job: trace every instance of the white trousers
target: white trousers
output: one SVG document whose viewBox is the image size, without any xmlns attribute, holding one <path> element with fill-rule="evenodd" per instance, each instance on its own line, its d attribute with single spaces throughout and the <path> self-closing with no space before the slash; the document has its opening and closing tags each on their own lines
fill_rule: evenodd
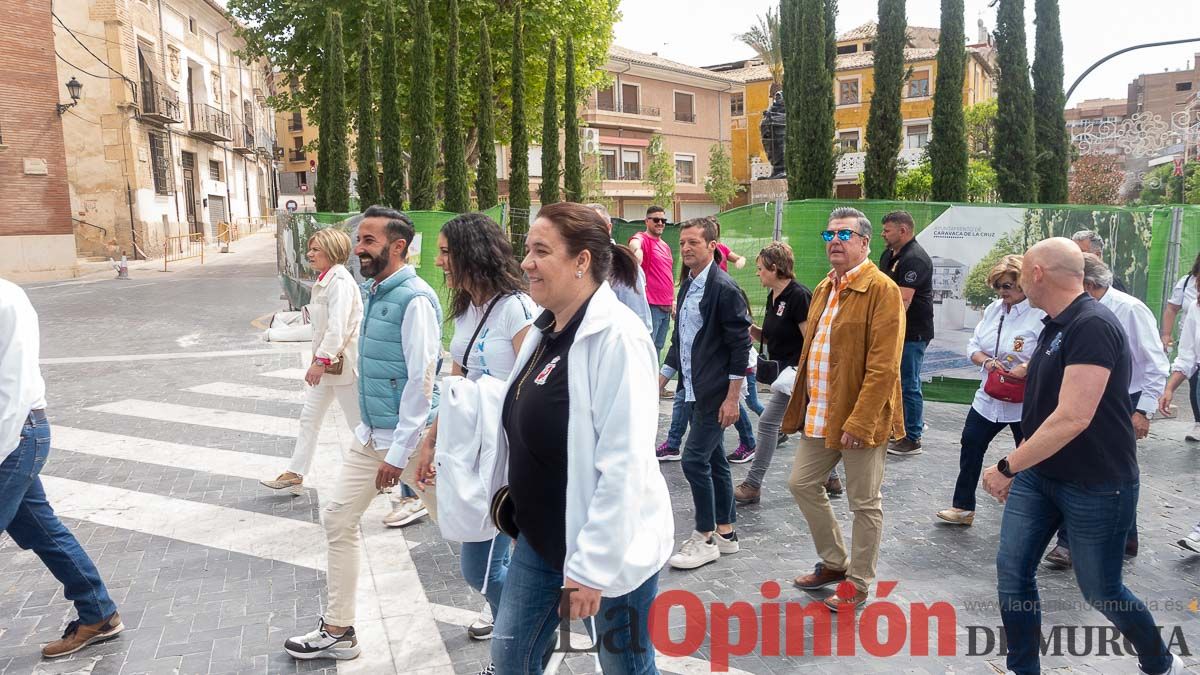
<svg viewBox="0 0 1200 675">
<path fill-rule="evenodd" d="M 360 413 L 358 388 L 356 384 L 332 385 L 321 383 L 316 386 L 308 387 L 303 409 L 300 416 L 300 428 L 293 454 L 287 470 L 302 476 L 307 476 L 311 469 L 322 423 L 331 404 L 336 397 L 352 435 L 360 422 Z"/>
<path fill-rule="evenodd" d="M 322 523 L 328 539 L 327 573 L 328 605 L 323 619 L 330 625 L 345 627 L 354 625 L 356 610 L 356 592 L 360 568 L 361 548 L 360 522 L 363 514 L 379 491 L 375 487 L 376 474 L 387 453 L 362 445 L 355 440 L 344 454 L 337 478 L 328 496 L 323 492 Z"/>
</svg>

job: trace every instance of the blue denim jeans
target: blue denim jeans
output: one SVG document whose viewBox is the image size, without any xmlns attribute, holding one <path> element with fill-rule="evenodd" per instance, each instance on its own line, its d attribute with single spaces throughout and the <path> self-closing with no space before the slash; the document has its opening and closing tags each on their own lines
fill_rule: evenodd
<svg viewBox="0 0 1200 675">
<path fill-rule="evenodd" d="M 678 449 L 682 446 L 684 434 L 687 430 L 692 414 L 694 403 L 685 401 L 686 394 L 683 385 L 678 385 L 673 403 L 671 423 L 669 428 L 666 442 L 668 447 L 672 449 Z M 735 424 L 735 428 L 739 436 L 740 443 L 752 449 L 756 448 L 757 442 L 754 429 L 745 406 L 739 405 L 739 417 Z"/>
<path fill-rule="evenodd" d="M 512 547 L 512 539 L 504 533 L 498 533 L 494 539 L 480 542 L 465 542 L 461 544 L 460 563 L 464 578 L 472 588 L 484 594 L 494 618 L 498 612 L 510 562 Z M 484 592 L 484 580 L 486 576 L 487 582 L 486 592 Z"/>
<path fill-rule="evenodd" d="M 923 401 L 920 375 L 926 350 L 928 345 L 928 341 L 905 341 L 903 349 L 901 367 L 901 380 L 903 399 L 905 430 L 907 438 L 911 440 L 920 440 L 923 432 Z"/>
<path fill-rule="evenodd" d="M 1190 402 L 1194 422 L 1200 423 L 1200 370 L 1193 374 L 1189 380 Z"/>
<path fill-rule="evenodd" d="M 1041 612 L 1035 572 L 1047 543 L 1061 524 L 1066 523 L 1073 534 L 1073 570 L 1084 599 L 1102 613 L 1136 649 L 1140 666 L 1146 673 L 1165 673 L 1173 662 L 1145 604 L 1128 590 L 1122 582 L 1122 556 L 1126 535 L 1133 521 L 1139 490 L 1139 481 L 1082 484 L 1043 477 L 1035 468 L 1020 472 L 1013 481 L 1003 514 L 999 547 L 996 559 L 999 602 L 1008 645 L 1007 668 L 1019 675 L 1040 673 Z"/>
<path fill-rule="evenodd" d="M 50 426 L 39 411 L 36 421 L 28 420 L 22 430 L 18 447 L 0 465 L 0 531 L 6 531 L 20 548 L 33 551 L 64 588 L 64 596 L 73 602 L 82 624 L 100 623 L 116 611 L 116 605 L 111 599 L 95 565 L 74 536 L 59 519 L 48 502 L 39 475 L 50 450 Z"/>
<path fill-rule="evenodd" d="M 952 506 L 964 510 L 974 511 L 976 506 L 976 490 L 979 485 L 985 455 L 991 442 L 1006 426 L 1010 427 L 1014 440 L 1014 446 L 1019 445 L 1023 438 L 1019 422 L 1014 422 L 1009 424 L 993 422 L 984 417 L 972 407 L 969 411 L 961 436 L 960 467 L 953 498 Z"/>
<path fill-rule="evenodd" d="M 732 478 L 729 464 L 724 451 L 723 441 L 724 431 L 719 424 L 717 410 L 703 410 L 698 406 L 692 406 L 691 430 L 682 453 L 682 470 L 689 484 L 694 504 L 695 530 L 699 532 L 713 532 L 717 525 L 730 525 L 736 522 Z"/>
<path fill-rule="evenodd" d="M 652 323 L 652 339 L 657 351 L 661 355 L 662 351 L 666 343 L 669 328 L 671 320 L 671 314 L 669 308 L 665 309 L 652 305 L 650 308 Z"/>
<path fill-rule="evenodd" d="M 513 554 L 505 587 L 504 601 L 496 618 L 491 649 L 491 658 L 496 672 L 506 675 L 540 675 L 561 628 L 558 611 L 564 579 L 563 572 L 555 570 L 520 536 Z M 648 624 L 649 610 L 657 591 L 657 574 L 635 590 L 623 596 L 602 599 L 597 615 L 586 622 L 589 632 L 598 631 L 600 637 L 596 640 L 602 672 L 608 675 L 657 675 L 654 650 L 649 638 Z"/>
<path fill-rule="evenodd" d="M 752 372 L 747 372 L 746 378 L 747 395 L 745 399 L 746 406 L 757 415 L 762 416 L 765 406 L 760 402 L 757 387 L 756 373 Z"/>
</svg>

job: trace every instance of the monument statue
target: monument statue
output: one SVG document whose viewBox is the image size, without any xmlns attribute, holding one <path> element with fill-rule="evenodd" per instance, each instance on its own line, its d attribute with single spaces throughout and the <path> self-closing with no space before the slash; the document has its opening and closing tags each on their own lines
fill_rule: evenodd
<svg viewBox="0 0 1200 675">
<path fill-rule="evenodd" d="M 760 124 L 760 134 L 763 146 L 772 168 L 770 179 L 777 179 L 786 177 L 785 159 L 785 141 L 786 111 L 782 91 L 775 93 L 772 103 L 763 114 Z"/>
</svg>

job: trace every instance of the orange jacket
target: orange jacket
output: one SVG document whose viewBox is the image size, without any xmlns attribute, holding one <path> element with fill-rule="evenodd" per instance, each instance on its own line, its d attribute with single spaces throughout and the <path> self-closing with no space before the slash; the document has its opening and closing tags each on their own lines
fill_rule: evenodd
<svg viewBox="0 0 1200 675">
<path fill-rule="evenodd" d="M 904 430 L 900 367 L 905 333 L 905 310 L 899 287 L 872 263 L 866 260 L 860 273 L 841 293 L 838 313 L 831 326 L 830 346 L 829 399 L 827 406 L 825 445 L 831 449 L 842 449 L 841 437 L 844 432 L 861 439 L 868 448 L 878 447 L 890 439 L 903 438 Z M 782 424 L 782 432 L 791 434 L 803 430 L 808 403 L 807 361 L 820 318 L 826 309 L 832 284 L 827 276 L 815 289 L 809 312 L 804 346 L 791 399 Z"/>
</svg>

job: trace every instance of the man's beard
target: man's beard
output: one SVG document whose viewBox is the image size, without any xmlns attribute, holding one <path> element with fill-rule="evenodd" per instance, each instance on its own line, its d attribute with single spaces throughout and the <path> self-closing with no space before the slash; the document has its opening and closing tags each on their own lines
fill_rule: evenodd
<svg viewBox="0 0 1200 675">
<path fill-rule="evenodd" d="M 363 277 L 374 278 L 389 266 L 390 256 L 388 249 L 384 248 L 378 256 L 364 256 L 360 255 L 360 269 Z"/>
</svg>

